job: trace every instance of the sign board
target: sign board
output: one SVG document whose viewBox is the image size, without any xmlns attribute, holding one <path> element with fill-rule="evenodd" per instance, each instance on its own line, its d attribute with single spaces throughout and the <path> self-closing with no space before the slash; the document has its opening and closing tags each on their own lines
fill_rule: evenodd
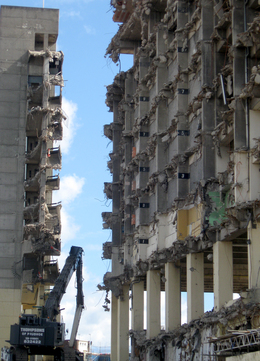
<svg viewBox="0 0 260 361">
<path fill-rule="evenodd" d="M 45 328 L 41 327 L 30 327 L 24 326 L 20 328 L 20 340 L 21 344 L 28 345 L 44 345 L 45 335 Z"/>
</svg>

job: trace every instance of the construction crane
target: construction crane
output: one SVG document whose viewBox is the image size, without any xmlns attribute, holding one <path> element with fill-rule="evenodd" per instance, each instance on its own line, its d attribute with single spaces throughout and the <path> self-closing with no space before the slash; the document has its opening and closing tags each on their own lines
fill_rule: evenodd
<svg viewBox="0 0 260 361">
<path fill-rule="evenodd" d="M 11 325 L 10 337 L 9 341 L 11 345 L 10 349 L 2 349 L 2 354 L 1 359 L 5 361 L 28 361 L 28 355 L 53 355 L 56 361 L 83 361 L 83 355 L 73 348 L 75 341 L 84 303 L 82 269 L 82 260 L 83 248 L 72 246 L 69 255 L 61 272 L 57 279 L 51 292 L 42 309 L 41 316 L 29 314 L 21 314 L 18 324 Z M 69 342 L 65 341 L 65 324 L 57 321 L 56 318 L 60 311 L 60 303 L 73 274 L 76 269 L 77 290 L 76 303 L 76 308 L 71 335 Z"/>
</svg>

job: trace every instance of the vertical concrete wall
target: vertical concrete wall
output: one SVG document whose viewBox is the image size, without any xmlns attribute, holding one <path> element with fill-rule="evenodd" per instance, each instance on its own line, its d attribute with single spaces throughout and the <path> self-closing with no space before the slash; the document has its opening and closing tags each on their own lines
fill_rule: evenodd
<svg viewBox="0 0 260 361">
<path fill-rule="evenodd" d="M 23 212 L 25 204 L 25 193 L 24 188 L 25 170 L 26 133 L 27 111 L 28 58 L 28 50 L 35 50 L 35 35 L 41 28 L 41 33 L 52 34 L 58 34 L 58 10 L 1 6 L 0 11 L 0 292 L 2 296 L 0 302 L 0 346 L 5 345 L 5 340 L 9 339 L 10 325 L 16 322 L 21 311 L 21 291 L 23 272 L 23 257 L 22 252 L 24 216 Z"/>
</svg>

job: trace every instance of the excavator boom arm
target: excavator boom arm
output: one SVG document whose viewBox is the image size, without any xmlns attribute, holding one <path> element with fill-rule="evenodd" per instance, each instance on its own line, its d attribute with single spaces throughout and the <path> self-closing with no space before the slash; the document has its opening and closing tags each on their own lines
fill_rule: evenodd
<svg viewBox="0 0 260 361">
<path fill-rule="evenodd" d="M 77 306 L 79 301 L 83 306 L 84 302 L 84 299 L 82 287 L 82 257 L 83 249 L 80 247 L 72 246 L 69 255 L 66 260 L 65 264 L 59 276 L 55 282 L 54 288 L 52 290 L 47 300 L 43 309 L 42 316 L 44 318 L 48 318 L 52 321 L 54 320 L 57 314 L 59 314 L 59 308 L 61 300 L 66 290 L 71 278 L 74 271 L 81 274 L 77 278 L 78 287 L 77 298 Z M 80 268 L 80 271 L 77 269 Z"/>
</svg>

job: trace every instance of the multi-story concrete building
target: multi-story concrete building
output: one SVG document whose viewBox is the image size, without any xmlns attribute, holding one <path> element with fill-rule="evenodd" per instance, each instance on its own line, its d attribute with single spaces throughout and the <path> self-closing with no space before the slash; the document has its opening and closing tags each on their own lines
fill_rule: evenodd
<svg viewBox="0 0 260 361">
<path fill-rule="evenodd" d="M 211 360 L 214 355 L 225 357 L 241 353 L 239 360 L 259 357 L 259 353 L 246 355 L 259 349 L 260 272 L 260 165 L 260 70 L 259 1 L 219 0 L 176 1 L 172 0 L 110 0 L 114 10 L 113 21 L 122 23 L 107 49 L 107 53 L 116 63 L 122 54 L 133 54 L 134 63 L 132 68 L 115 76 L 114 83 L 107 87 L 107 104 L 113 115 L 113 123 L 104 126 L 104 133 L 114 143 L 108 166 L 113 176 L 112 183 L 105 183 L 105 193 L 112 202 L 112 212 L 103 213 L 104 227 L 112 229 L 112 241 L 103 245 L 103 258 L 112 259 L 112 271 L 104 275 L 104 289 L 112 291 L 111 307 L 112 333 L 112 361 L 128 361 L 128 338 L 130 329 L 133 360 Z M 181 325 L 181 291 L 187 292 L 187 324 Z M 204 293 L 214 293 L 214 309 L 204 314 Z M 165 330 L 161 330 L 161 291 L 165 291 Z M 147 327 L 144 331 L 144 290 L 147 294 Z M 240 294 L 239 300 L 233 300 L 233 293 Z M 129 322 L 129 307 L 131 311 L 131 322 Z"/>
<path fill-rule="evenodd" d="M 51 260 L 51 255 L 60 255 L 60 204 L 52 204 L 52 191 L 59 188 L 59 178 L 53 171 L 61 168 L 61 156 L 60 149 L 54 147 L 54 141 L 62 139 L 62 121 L 64 117 L 61 108 L 61 90 L 63 85 L 62 72 L 63 53 L 55 51 L 58 32 L 59 14 L 58 10 L 33 8 L 1 6 L 0 15 L 0 248 L 0 347 L 4 345 L 10 334 L 10 324 L 17 322 L 20 312 L 37 313 L 44 303 L 49 287 L 53 285 L 58 273 L 57 263 Z"/>
</svg>

